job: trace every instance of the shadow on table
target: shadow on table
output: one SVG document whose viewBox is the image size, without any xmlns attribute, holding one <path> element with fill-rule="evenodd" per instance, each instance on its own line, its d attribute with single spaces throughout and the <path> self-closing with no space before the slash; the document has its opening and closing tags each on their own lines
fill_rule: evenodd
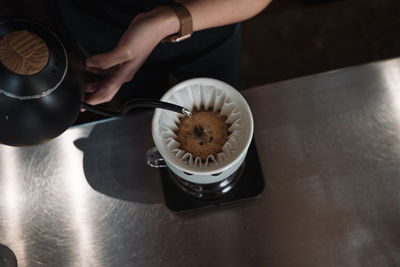
<svg viewBox="0 0 400 267">
<path fill-rule="evenodd" d="M 154 146 L 151 137 L 151 114 L 147 113 L 143 113 L 132 118 L 117 119 L 95 125 L 87 138 L 81 138 L 74 141 L 75 146 L 84 153 L 83 162 L 84 173 L 89 184 L 93 189 L 101 193 L 114 198 L 133 202 L 146 203 L 164 203 L 159 170 L 147 166 L 145 159 L 145 154 L 148 148 Z"/>
</svg>

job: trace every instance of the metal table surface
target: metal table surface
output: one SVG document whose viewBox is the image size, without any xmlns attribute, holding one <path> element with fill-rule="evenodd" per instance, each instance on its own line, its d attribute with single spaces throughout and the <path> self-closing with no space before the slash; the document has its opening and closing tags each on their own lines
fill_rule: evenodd
<svg viewBox="0 0 400 267">
<path fill-rule="evenodd" d="M 159 172 L 145 165 L 145 152 L 152 144 L 150 126 L 152 113 L 143 113 L 122 119 L 104 121 L 72 128 L 56 139 L 40 146 L 25 148 L 0 147 L 0 243 L 14 250 L 20 266 L 351 266 L 400 266 L 400 59 L 393 59 L 254 88 L 243 92 L 252 109 L 255 120 L 255 136 L 266 184 L 265 191 L 260 198 L 229 207 L 182 215 L 172 214 L 164 204 Z"/>
</svg>

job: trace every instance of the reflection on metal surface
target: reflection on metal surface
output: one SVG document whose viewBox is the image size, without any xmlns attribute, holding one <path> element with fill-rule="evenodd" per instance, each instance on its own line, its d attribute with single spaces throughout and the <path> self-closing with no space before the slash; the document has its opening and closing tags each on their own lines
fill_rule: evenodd
<svg viewBox="0 0 400 267">
<path fill-rule="evenodd" d="M 4 213 L 3 217 L 3 220 L 7 223 L 0 225 L 5 228 L 3 229 L 4 240 L 0 240 L 0 243 L 11 244 L 18 250 L 18 254 L 20 257 L 19 261 L 23 261 L 26 257 L 25 248 L 25 241 L 23 235 L 22 217 L 20 213 L 22 212 L 23 208 L 21 205 L 23 205 L 25 196 L 21 187 L 20 180 L 18 173 L 17 163 L 19 159 L 19 150 L 13 147 L 5 146 L 0 151 L 0 201 L 4 204 L 0 204 L 0 213 Z"/>
<path fill-rule="evenodd" d="M 388 89 L 387 92 L 387 99 L 385 99 L 383 103 L 387 103 L 390 104 L 392 110 L 397 113 L 399 120 L 398 126 L 400 126 L 400 87 L 399 89 L 400 81 L 400 61 L 390 61 L 382 67 L 381 77 L 381 81 L 383 86 Z"/>
<path fill-rule="evenodd" d="M 70 205 L 69 205 L 72 224 L 74 225 L 74 237 L 76 246 L 74 258 L 76 262 L 77 266 L 101 266 L 99 262 L 97 262 L 98 257 L 95 249 L 97 248 L 91 243 L 93 240 L 93 228 L 90 219 L 91 203 L 87 196 L 84 188 L 88 186 L 85 180 L 80 178 L 84 176 L 82 168 L 76 168 L 76 161 L 84 159 L 83 158 L 82 152 L 72 146 L 62 146 L 60 152 L 60 157 L 64 160 L 63 164 L 66 171 L 62 174 L 70 178 L 63 181 L 65 190 L 68 192 L 69 196 Z M 65 142 L 72 144 L 77 139 L 80 137 L 77 132 L 67 132 L 64 137 Z"/>
</svg>

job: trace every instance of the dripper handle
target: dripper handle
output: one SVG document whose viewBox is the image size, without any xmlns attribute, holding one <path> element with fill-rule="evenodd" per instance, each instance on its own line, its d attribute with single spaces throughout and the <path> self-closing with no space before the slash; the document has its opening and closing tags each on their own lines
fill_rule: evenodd
<svg viewBox="0 0 400 267">
<path fill-rule="evenodd" d="M 158 168 L 162 168 L 167 166 L 164 159 L 157 149 L 156 147 L 151 147 L 153 148 L 148 149 L 146 153 L 146 163 L 151 167 Z"/>
</svg>

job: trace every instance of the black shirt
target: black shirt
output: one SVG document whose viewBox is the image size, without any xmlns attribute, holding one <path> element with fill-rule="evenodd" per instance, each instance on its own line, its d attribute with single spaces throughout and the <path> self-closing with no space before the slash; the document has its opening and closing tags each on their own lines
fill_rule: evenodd
<svg viewBox="0 0 400 267">
<path fill-rule="evenodd" d="M 172 1 L 168 0 L 114 0 L 110 1 L 104 0 L 59 0 L 60 7 L 63 15 L 65 23 L 72 35 L 90 55 L 107 52 L 115 48 L 119 40 L 131 21 L 137 14 L 151 10 L 158 6 Z M 163 64 L 184 64 L 197 58 L 210 51 L 225 41 L 233 34 L 236 25 L 230 25 L 196 32 L 192 36 L 192 37 L 179 43 L 169 44 L 159 44 L 148 59 L 145 64 L 149 66 Z"/>
</svg>

